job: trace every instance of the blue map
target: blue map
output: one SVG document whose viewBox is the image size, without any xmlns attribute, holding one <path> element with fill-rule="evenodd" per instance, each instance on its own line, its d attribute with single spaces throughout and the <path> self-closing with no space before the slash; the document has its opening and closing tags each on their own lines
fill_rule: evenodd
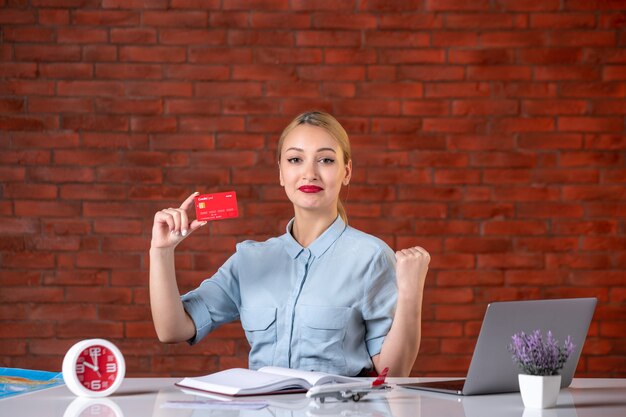
<svg viewBox="0 0 626 417">
<path fill-rule="evenodd" d="M 22 369 L 18 368 L 6 368 L 0 367 L 0 399 L 6 398 L 12 396 L 56 386 L 64 384 L 62 373 Z"/>
</svg>

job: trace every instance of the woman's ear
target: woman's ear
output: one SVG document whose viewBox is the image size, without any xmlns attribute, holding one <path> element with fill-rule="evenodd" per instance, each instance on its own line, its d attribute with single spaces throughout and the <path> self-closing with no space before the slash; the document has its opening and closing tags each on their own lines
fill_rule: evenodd
<svg viewBox="0 0 626 417">
<path fill-rule="evenodd" d="M 343 180 L 343 185 L 348 185 L 351 178 L 352 170 L 352 162 L 353 161 L 349 160 L 345 168 L 345 176 Z"/>
<path fill-rule="evenodd" d="M 279 174 L 279 180 L 280 186 L 284 187 L 284 184 L 280 162 L 278 162 Z"/>
</svg>

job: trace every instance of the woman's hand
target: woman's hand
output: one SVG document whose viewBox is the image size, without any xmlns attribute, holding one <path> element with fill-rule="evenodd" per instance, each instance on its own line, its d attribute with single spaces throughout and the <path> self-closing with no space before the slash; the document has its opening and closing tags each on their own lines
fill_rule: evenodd
<svg viewBox="0 0 626 417">
<path fill-rule="evenodd" d="M 398 294 L 404 294 L 413 297 L 417 294 L 422 294 L 430 260 L 430 255 L 424 248 L 417 246 L 410 248 L 401 250 L 396 252 L 396 274 L 398 290 Z"/>
<path fill-rule="evenodd" d="M 207 223 L 205 222 L 200 222 L 194 219 L 190 224 L 187 212 L 193 205 L 194 199 L 198 192 L 194 192 L 181 204 L 179 208 L 168 208 L 157 212 L 154 217 L 152 232 L 151 248 L 157 248 L 162 249 L 173 248 L 194 231 Z"/>
</svg>

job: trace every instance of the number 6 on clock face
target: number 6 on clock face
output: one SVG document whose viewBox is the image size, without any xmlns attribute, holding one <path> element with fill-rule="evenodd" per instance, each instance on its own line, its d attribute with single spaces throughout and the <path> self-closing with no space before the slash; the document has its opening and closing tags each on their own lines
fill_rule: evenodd
<svg viewBox="0 0 626 417">
<path fill-rule="evenodd" d="M 117 390 L 122 382 L 125 374 L 125 363 L 123 355 L 113 343 L 103 339 L 91 339 L 78 342 L 67 351 L 63 363 L 63 377 L 68 388 L 76 395 L 90 397 L 103 397 L 111 394 Z"/>
</svg>

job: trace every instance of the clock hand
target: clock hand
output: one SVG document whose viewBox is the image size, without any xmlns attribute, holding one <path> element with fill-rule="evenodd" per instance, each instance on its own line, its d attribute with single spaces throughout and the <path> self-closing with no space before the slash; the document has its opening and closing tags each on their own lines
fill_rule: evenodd
<svg viewBox="0 0 626 417">
<path fill-rule="evenodd" d="M 83 364 L 89 368 L 95 371 L 97 370 L 97 367 L 86 361 L 84 361 Z"/>
<path fill-rule="evenodd" d="M 89 368 L 91 369 L 99 375 L 97 376 L 101 376 L 100 371 L 99 373 L 99 368 L 90 363 L 86 361 L 84 361 L 83 364 Z"/>
<path fill-rule="evenodd" d="M 92 360 L 93 364 L 95 367 L 94 371 L 98 371 L 99 368 L 98 363 L 98 358 L 99 354 L 94 352 L 95 353 L 91 353 L 90 351 L 90 356 Z"/>
</svg>

